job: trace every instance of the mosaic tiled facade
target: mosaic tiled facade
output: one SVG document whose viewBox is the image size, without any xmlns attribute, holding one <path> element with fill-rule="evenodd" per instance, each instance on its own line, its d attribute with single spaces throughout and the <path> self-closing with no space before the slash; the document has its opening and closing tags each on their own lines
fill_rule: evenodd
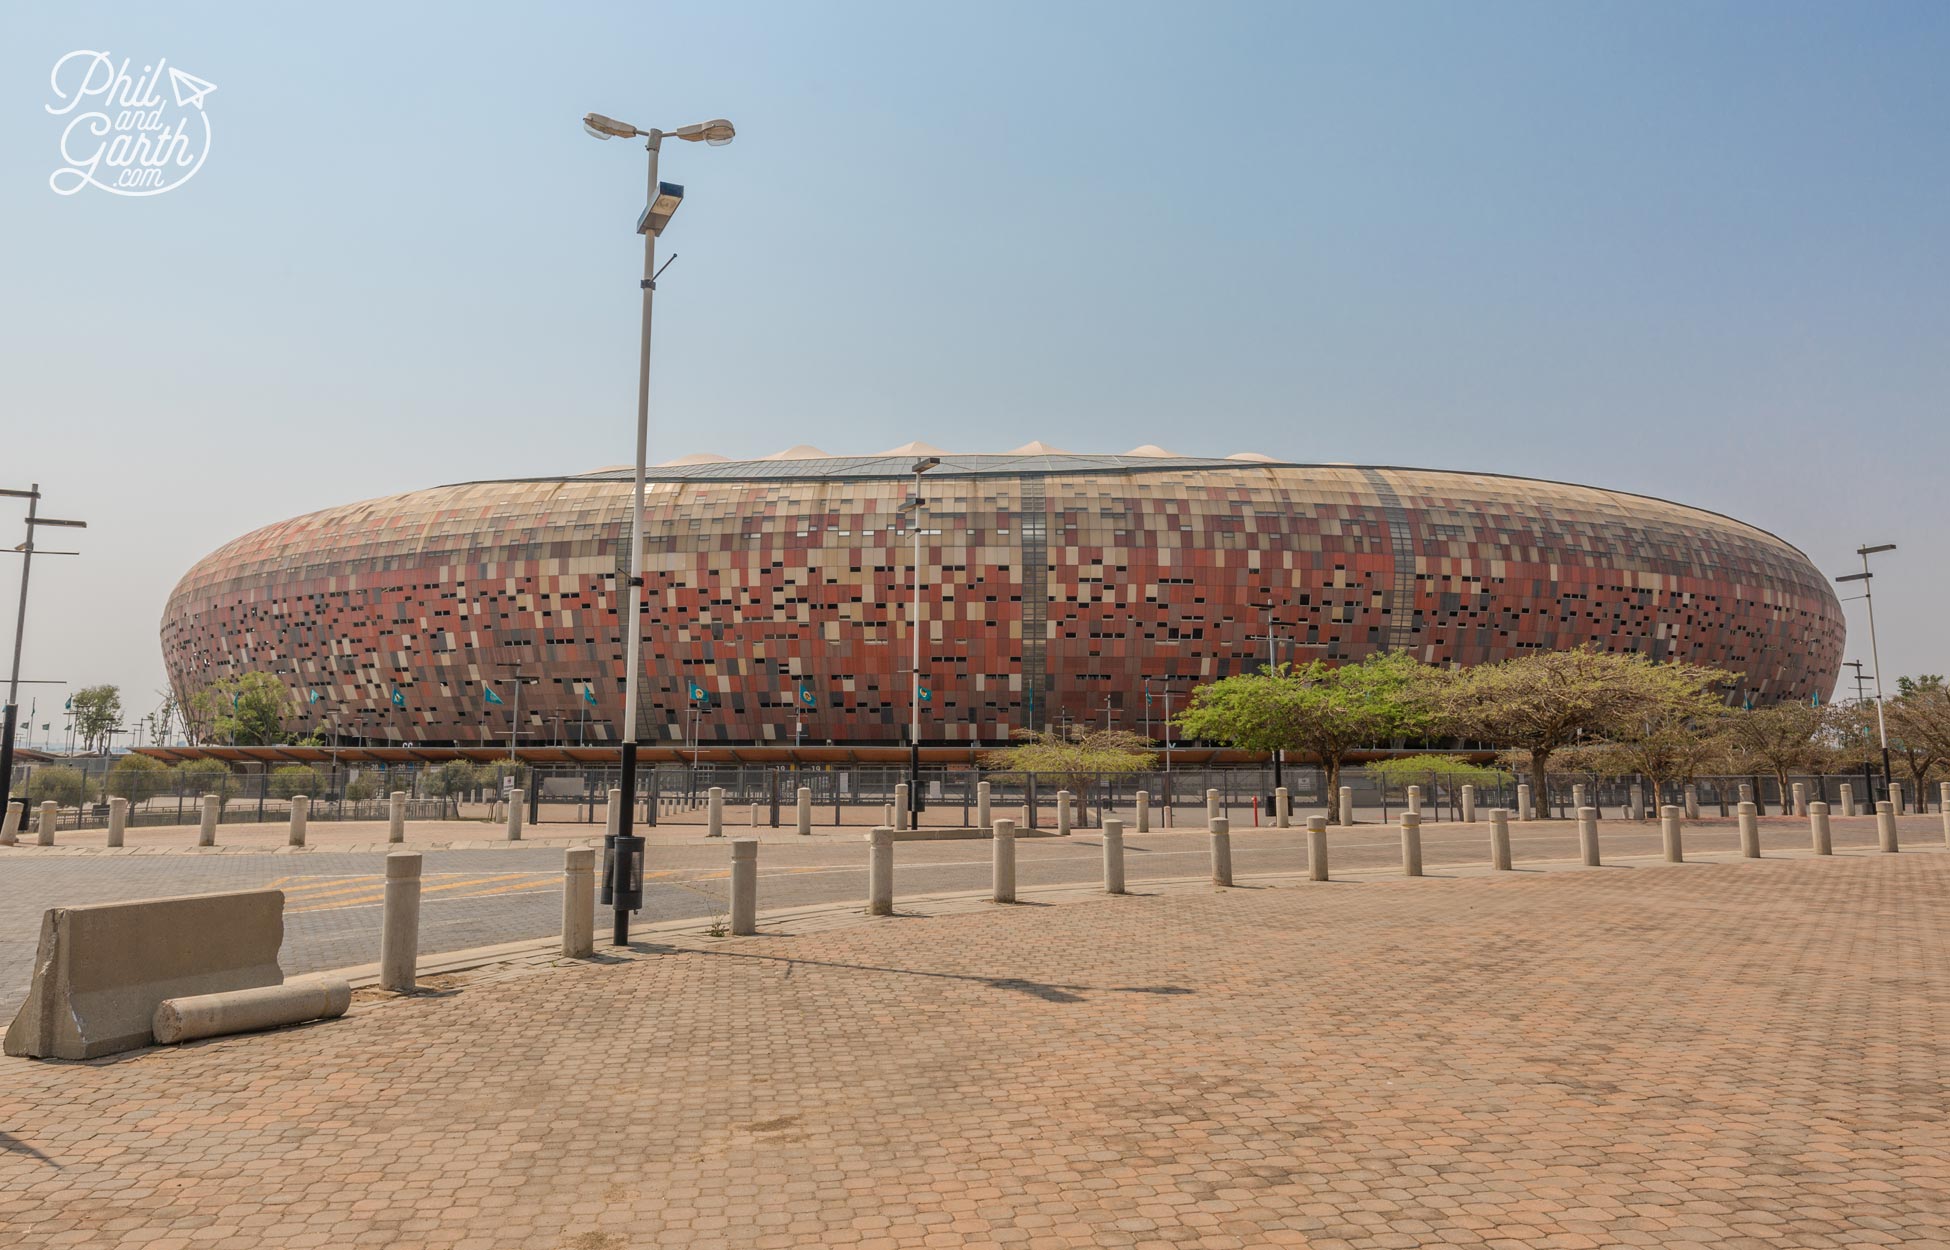
<svg viewBox="0 0 1950 1250">
<path fill-rule="evenodd" d="M 1154 729 L 1165 692 L 1264 664 L 1269 600 L 1282 659 L 1349 659 L 1396 647 L 1434 664 L 1472 664 L 1585 643 L 1735 669 L 1755 703 L 1831 695 L 1843 649 L 1843 618 L 1827 582 L 1793 546 L 1735 520 L 1661 501 L 1571 485 L 1477 474 L 1229 460 L 1041 455 L 951 457 L 926 478 L 922 534 L 923 741 L 998 743 L 1018 726 L 1087 721 L 1144 729 L 1148 678 Z M 179 697 L 245 669 L 282 673 L 316 722 L 347 737 L 428 743 L 507 742 L 519 663 L 523 743 L 617 741 L 625 670 L 617 593 L 628 524 L 627 472 L 568 478 L 469 483 L 358 503 L 289 520 L 239 538 L 197 564 L 172 593 L 161 628 L 166 662 Z M 702 741 L 791 743 L 796 719 L 807 743 L 901 741 L 907 724 L 911 537 L 895 510 L 911 489 L 907 456 L 707 464 L 655 469 L 647 492 L 644 741 L 686 741 L 694 705 Z"/>
</svg>

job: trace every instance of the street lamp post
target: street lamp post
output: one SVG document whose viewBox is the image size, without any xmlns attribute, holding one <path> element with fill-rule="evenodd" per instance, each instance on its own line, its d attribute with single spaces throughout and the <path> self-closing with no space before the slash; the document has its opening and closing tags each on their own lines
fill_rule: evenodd
<svg viewBox="0 0 1950 1250">
<path fill-rule="evenodd" d="M 0 496 L 28 499 L 25 540 L 16 550 L 22 555 L 23 561 L 8 688 L 4 711 L 0 713 L 0 815 L 4 815 L 11 800 L 10 792 L 15 748 L 18 687 L 21 683 L 20 669 L 31 565 L 35 549 L 34 538 L 37 527 L 85 528 L 86 522 L 37 516 L 40 494 L 37 482 L 27 490 L 0 489 Z"/>
<path fill-rule="evenodd" d="M 1275 627 L 1279 624 L 1272 614 L 1282 605 L 1269 601 L 1255 605 L 1266 613 L 1266 625 L 1265 640 L 1268 645 L 1266 674 L 1270 679 L 1278 676 L 1278 668 L 1275 651 L 1276 637 Z M 1270 752 L 1273 776 L 1273 793 L 1267 796 L 1268 811 L 1272 810 L 1275 796 L 1283 784 L 1282 771 L 1282 751 L 1276 747 Z"/>
<path fill-rule="evenodd" d="M 1861 582 L 1869 621 L 1879 741 L 1883 766 L 1884 794 L 1888 793 L 1892 778 L 1891 759 L 1887 736 L 1884 708 L 1884 692 L 1881 679 L 1872 594 L 1872 575 L 1869 565 L 1870 555 L 1896 550 L 1896 543 L 1859 546 L 1857 553 L 1862 559 L 1863 569 L 1862 573 L 1839 576 L 1835 579 L 1838 583 Z"/>
<path fill-rule="evenodd" d="M 721 118 L 671 130 L 643 129 L 592 112 L 583 118 L 584 130 L 597 139 L 642 137 L 648 153 L 647 204 L 636 226 L 644 241 L 644 267 L 641 282 L 641 326 L 635 454 L 632 494 L 627 613 L 622 623 L 626 639 L 626 703 L 620 765 L 622 794 L 617 834 L 607 845 L 603 898 L 614 907 L 613 945 L 628 945 L 629 913 L 641 906 L 641 839 L 633 834 L 638 746 L 638 708 L 644 527 L 643 495 L 646 475 L 649 397 L 656 242 L 683 197 L 682 186 L 660 183 L 658 173 L 661 142 L 667 133 L 683 139 L 722 147 L 736 136 L 732 124 Z"/>
<path fill-rule="evenodd" d="M 920 726 L 921 679 L 919 670 L 920 644 L 921 557 L 922 553 L 920 514 L 925 501 L 921 495 L 921 476 L 942 463 L 939 457 L 927 456 L 913 463 L 914 484 L 912 496 L 897 510 L 907 517 L 913 540 L 913 588 L 909 618 L 911 650 L 911 693 L 909 805 L 911 827 L 919 827 L 918 817 L 924 806 L 921 799 L 919 742 Z"/>
</svg>

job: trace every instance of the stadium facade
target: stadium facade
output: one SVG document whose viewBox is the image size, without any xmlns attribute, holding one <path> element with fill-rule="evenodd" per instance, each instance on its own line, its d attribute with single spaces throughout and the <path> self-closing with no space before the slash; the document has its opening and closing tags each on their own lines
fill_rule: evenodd
<svg viewBox="0 0 1950 1250">
<path fill-rule="evenodd" d="M 1719 666 L 1742 674 L 1734 701 L 1828 700 L 1840 666 L 1845 625 L 1833 590 L 1801 552 L 1771 534 L 1709 511 L 1590 487 L 1478 473 L 1176 456 L 1146 447 L 1124 455 L 1072 455 L 1034 445 L 1006 455 L 948 455 L 924 480 L 920 622 L 923 743 L 999 743 L 1018 728 L 1082 722 L 1161 732 L 1165 694 L 1265 664 L 1269 621 L 1281 660 L 1348 660 L 1395 648 L 1437 665 L 1471 665 L 1580 644 Z M 195 565 L 172 593 L 161 626 L 166 665 L 179 699 L 247 670 L 279 674 L 314 724 L 349 740 L 461 745 L 508 742 L 520 676 L 520 742 L 600 745 L 618 740 L 625 672 L 617 591 L 626 567 L 630 471 L 448 485 L 314 512 L 243 535 Z M 911 491 L 916 446 L 877 456 L 833 457 L 806 447 L 754 462 L 695 456 L 653 469 L 646 492 L 643 741 L 788 744 L 903 742 L 908 724 L 912 534 L 896 510 Z"/>
</svg>

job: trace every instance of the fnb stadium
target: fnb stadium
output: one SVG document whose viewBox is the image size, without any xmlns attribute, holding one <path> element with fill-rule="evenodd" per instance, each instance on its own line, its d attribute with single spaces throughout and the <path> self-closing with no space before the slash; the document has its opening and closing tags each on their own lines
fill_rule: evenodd
<svg viewBox="0 0 1950 1250">
<path fill-rule="evenodd" d="M 1255 454 L 1200 459 L 1145 446 L 1121 455 L 1071 454 L 1036 443 L 1005 454 L 956 455 L 915 444 L 880 455 L 836 456 L 805 446 L 753 461 L 694 455 L 652 468 L 646 488 L 640 737 L 645 743 L 895 745 L 906 741 L 914 687 L 922 688 L 922 744 L 998 745 L 1019 729 L 1094 723 L 1159 734 L 1165 698 L 1268 661 L 1348 661 L 1391 648 L 1448 667 L 1584 645 L 1720 667 L 1741 675 L 1729 698 L 1757 705 L 1830 696 L 1842 656 L 1844 624 L 1837 598 L 1804 554 L 1770 532 L 1697 507 L 1594 487 L 1484 473 L 1292 462 Z M 278 675 L 312 727 L 345 741 L 466 746 L 509 742 L 598 746 L 620 741 L 626 669 L 619 589 L 628 584 L 631 469 L 446 485 L 317 511 L 246 533 L 194 565 L 170 595 L 160 629 L 166 664 L 178 699 L 248 671 Z M 901 511 L 916 488 L 917 457 L 940 460 L 919 479 L 921 506 Z M 911 662 L 915 613 L 920 641 L 918 683 Z"/>
</svg>

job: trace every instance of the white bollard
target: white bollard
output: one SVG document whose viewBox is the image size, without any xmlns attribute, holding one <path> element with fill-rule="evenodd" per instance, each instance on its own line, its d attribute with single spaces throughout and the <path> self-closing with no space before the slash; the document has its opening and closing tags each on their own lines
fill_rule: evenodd
<svg viewBox="0 0 1950 1250">
<path fill-rule="evenodd" d="M 1700 810 L 1698 789 L 1696 785 L 1686 785 L 1684 789 L 1684 816 L 1687 821 L 1696 821 L 1700 819 Z"/>
<path fill-rule="evenodd" d="M 810 836 L 812 832 L 813 806 L 811 787 L 801 786 L 796 790 L 796 833 L 801 836 Z"/>
<path fill-rule="evenodd" d="M 1419 816 L 1422 814 L 1421 797 L 1421 787 L 1417 785 L 1408 785 L 1406 789 L 1406 812 Z"/>
<path fill-rule="evenodd" d="M 1876 818 L 1880 850 L 1885 853 L 1895 853 L 1900 849 L 1893 805 L 1890 801 L 1881 801 L 1876 804 Z"/>
<path fill-rule="evenodd" d="M 1661 830 L 1664 858 L 1667 863 L 1684 863 L 1682 824 L 1681 826 L 1682 808 L 1676 805 L 1666 805 L 1661 808 Z"/>
<path fill-rule="evenodd" d="M 992 801 L 991 782 L 981 781 L 976 786 L 977 827 L 985 830 L 993 828 L 993 822 L 991 806 Z"/>
<path fill-rule="evenodd" d="M 1738 822 L 1741 853 L 1744 858 L 1760 858 L 1760 848 L 1756 806 L 1751 800 L 1744 800 L 1738 804 Z M 1743 791 L 1750 788 L 1742 786 Z"/>
<path fill-rule="evenodd" d="M 1525 783 L 1519 783 L 1516 788 L 1517 794 L 1517 820 L 1527 822 L 1533 819 L 1532 794 L 1531 787 Z"/>
<path fill-rule="evenodd" d="M 1902 783 L 1892 781 L 1889 788 L 1891 801 L 1895 815 L 1900 816 L 1906 814 L 1906 801 Z"/>
<path fill-rule="evenodd" d="M 1327 834 L 1327 820 L 1325 816 L 1312 816 L 1307 819 L 1309 876 L 1312 881 L 1329 881 Z"/>
<path fill-rule="evenodd" d="M 1841 815 L 1845 817 L 1853 817 L 1857 815 L 1855 799 L 1852 784 L 1843 782 L 1840 786 Z"/>
<path fill-rule="evenodd" d="M 1509 827 L 1510 809 L 1498 807 L 1491 810 L 1491 858 L 1493 871 L 1511 871 L 1511 852 Z"/>
<path fill-rule="evenodd" d="M 1817 855 L 1832 855 L 1832 846 L 1829 815 L 1829 805 L 1821 801 L 1815 801 L 1809 805 L 1809 815 L 1813 853 Z"/>
<path fill-rule="evenodd" d="M 1940 784 L 1940 811 L 1944 832 L 1946 847 L 1950 849 L 1950 782 Z"/>
<path fill-rule="evenodd" d="M 754 839 L 739 839 L 731 842 L 731 872 L 729 905 L 730 933 L 734 936 L 748 936 L 756 933 L 757 866 L 758 841 Z"/>
<path fill-rule="evenodd" d="M 1793 783 L 1791 788 L 1792 800 L 1792 815 L 1804 818 L 1807 814 L 1807 789 L 1805 783 Z"/>
<path fill-rule="evenodd" d="M 117 796 L 109 799 L 109 820 L 107 832 L 107 847 L 123 847 L 128 810 L 128 799 Z"/>
<path fill-rule="evenodd" d="M 1206 794 L 1208 826 L 1210 821 L 1221 817 L 1222 809 L 1219 789 L 1213 788 L 1208 788 Z"/>
<path fill-rule="evenodd" d="M 53 801 L 47 800 L 40 803 L 37 836 L 37 844 L 41 846 L 55 846 L 56 829 L 58 818 L 58 805 Z M 212 843 L 199 840 L 201 845 L 209 845 Z"/>
<path fill-rule="evenodd" d="M 389 826 L 388 839 L 390 843 L 396 844 L 403 843 L 405 826 L 405 805 L 406 797 L 404 792 L 395 791 L 390 794 L 389 807 Z"/>
<path fill-rule="evenodd" d="M 1577 810 L 1581 854 L 1584 865 L 1591 867 L 1601 866 L 1600 853 L 1597 824 L 1597 809 L 1589 806 L 1579 806 Z"/>
<path fill-rule="evenodd" d="M 1461 787 L 1461 804 L 1462 822 L 1467 823 L 1475 823 L 1476 817 L 1476 787 L 1472 784 L 1466 784 Z"/>
<path fill-rule="evenodd" d="M 1223 817 L 1209 817 L 1208 822 L 1209 828 L 1212 882 L 1215 886 L 1230 887 L 1233 883 L 1229 830 L 1229 821 Z"/>
<path fill-rule="evenodd" d="M 1574 812 L 1578 811 L 1587 806 L 1585 801 L 1586 795 L 1586 786 L 1582 783 L 1574 783 L 1573 788 L 1572 806 Z"/>
<path fill-rule="evenodd" d="M 1014 823 L 1004 818 L 995 822 L 992 837 L 992 900 L 997 903 L 1012 903 L 1016 901 L 1016 865 Z"/>
<path fill-rule="evenodd" d="M 572 847 L 565 851 L 562 932 L 562 955 L 569 958 L 588 958 L 594 955 L 595 912 L 595 847 Z"/>
<path fill-rule="evenodd" d="M 1149 832 L 1150 816 L 1150 796 L 1148 791 L 1139 790 L 1136 795 L 1135 832 L 1142 834 Z"/>
<path fill-rule="evenodd" d="M 25 802 L 10 801 L 6 806 L 4 812 L 0 812 L 0 845 L 16 845 L 22 823 L 24 819 Z"/>
<path fill-rule="evenodd" d="M 882 827 L 893 828 L 895 824 L 895 815 L 896 809 L 894 804 L 891 803 L 883 805 L 883 818 Z"/>
<path fill-rule="evenodd" d="M 1404 812 L 1400 819 L 1403 869 L 1405 876 L 1418 877 L 1423 876 L 1420 831 L 1421 816 L 1412 812 Z"/>
<path fill-rule="evenodd" d="M 205 794 L 201 800 L 201 815 L 198 840 L 199 847 L 210 847 L 216 845 L 216 836 L 221 800 L 217 794 Z"/>
<path fill-rule="evenodd" d="M 1287 787 L 1279 787 L 1275 793 L 1275 828 L 1286 829 L 1291 827 L 1291 803 L 1290 792 Z"/>
<path fill-rule="evenodd" d="M 1643 786 L 1635 782 L 1630 788 L 1630 807 L 1628 818 L 1633 821 L 1638 821 L 1644 819 L 1645 811 L 1645 799 Z"/>
<path fill-rule="evenodd" d="M 422 858 L 418 852 L 395 851 L 386 855 L 380 970 L 380 988 L 396 992 L 412 992 L 416 985 Z"/>
<path fill-rule="evenodd" d="M 1124 821 L 1114 818 L 1107 818 L 1103 823 L 1103 871 L 1105 892 L 1109 894 L 1126 894 L 1124 866 Z"/>
<path fill-rule="evenodd" d="M 295 847 L 302 847 L 306 845 L 309 800 L 307 796 L 297 795 L 292 797 L 289 820 L 288 845 Z"/>
<path fill-rule="evenodd" d="M 1749 783 L 1741 783 L 1738 787 L 1738 793 L 1737 803 L 1748 803 L 1754 801 L 1754 793 L 1753 786 Z"/>
<path fill-rule="evenodd" d="M 618 788 L 610 788 L 607 792 L 607 801 L 605 821 L 605 832 L 607 836 L 615 836 L 620 831 L 622 807 L 622 791 Z"/>
<path fill-rule="evenodd" d="M 894 829 L 904 831 L 909 829 L 912 812 L 910 802 L 910 793 L 908 783 L 897 783 L 895 790 L 895 818 Z"/>
<path fill-rule="evenodd" d="M 509 796 L 506 826 L 506 841 L 521 841 L 522 831 L 523 809 L 525 801 L 525 790 L 517 788 L 511 791 Z"/>
<path fill-rule="evenodd" d="M 893 828 L 877 827 L 869 833 L 870 854 L 868 915 L 893 915 Z"/>
<path fill-rule="evenodd" d="M 723 836 L 724 787 L 714 786 L 707 789 L 707 837 L 717 838 Z"/>
<path fill-rule="evenodd" d="M 1056 836 L 1063 837 L 1070 836 L 1072 815 L 1071 791 L 1059 790 L 1057 794 Z"/>
<path fill-rule="evenodd" d="M 1339 823 L 1344 826 L 1354 824 L 1353 809 L 1353 787 L 1341 787 L 1339 791 Z"/>
</svg>

